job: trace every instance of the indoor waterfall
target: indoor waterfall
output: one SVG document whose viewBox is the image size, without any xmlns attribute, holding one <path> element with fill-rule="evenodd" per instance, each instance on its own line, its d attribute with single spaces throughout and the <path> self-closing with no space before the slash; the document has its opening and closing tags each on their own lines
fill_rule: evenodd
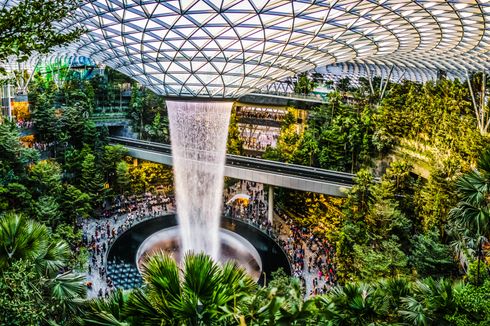
<svg viewBox="0 0 490 326">
<path fill-rule="evenodd" d="M 174 178 L 178 221 L 184 252 L 205 252 L 215 259 L 219 258 L 220 243 L 219 234 L 223 188 L 224 184 L 224 170 L 228 129 L 232 104 L 231 102 L 217 102 L 167 101 L 168 112 L 170 124 L 170 131 L 173 160 Z"/>
</svg>

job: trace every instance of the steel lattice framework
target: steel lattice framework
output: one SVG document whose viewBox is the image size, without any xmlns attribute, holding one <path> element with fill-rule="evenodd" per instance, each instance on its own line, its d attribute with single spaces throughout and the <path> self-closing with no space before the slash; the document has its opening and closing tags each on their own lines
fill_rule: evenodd
<svg viewBox="0 0 490 326">
<path fill-rule="evenodd" d="M 236 97 L 298 73 L 320 67 L 343 63 L 352 67 L 380 67 L 373 70 L 386 71 L 396 66 L 396 74 L 401 75 L 406 69 L 408 78 L 424 80 L 442 70 L 458 75 L 467 70 L 483 70 L 489 67 L 490 31 L 490 0 L 437 0 L 425 1 L 391 0 L 172 0 L 165 1 L 133 0 L 91 0 L 82 4 L 77 13 L 78 24 L 85 26 L 88 31 L 74 48 L 77 53 L 86 55 L 131 76 L 159 94 L 170 96 L 216 97 Z"/>
</svg>

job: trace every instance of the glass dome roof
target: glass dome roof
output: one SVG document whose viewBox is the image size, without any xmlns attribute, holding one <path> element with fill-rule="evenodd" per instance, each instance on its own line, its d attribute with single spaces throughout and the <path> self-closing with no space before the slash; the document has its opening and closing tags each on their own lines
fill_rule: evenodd
<svg viewBox="0 0 490 326">
<path fill-rule="evenodd" d="M 316 0 L 171 0 L 167 1 L 133 0 L 91 0 L 83 3 L 77 11 L 77 23 L 85 26 L 88 31 L 72 49 L 78 54 L 85 55 L 131 76 L 159 94 L 170 96 L 213 97 L 235 97 L 260 89 L 269 84 L 304 71 L 336 64 L 349 64 L 353 67 L 395 67 L 401 76 L 406 68 L 407 76 L 422 79 L 435 75 L 438 70 L 460 73 L 466 70 L 481 70 L 488 67 L 488 54 L 490 47 L 490 0 L 419 1 L 399 0 Z"/>
</svg>

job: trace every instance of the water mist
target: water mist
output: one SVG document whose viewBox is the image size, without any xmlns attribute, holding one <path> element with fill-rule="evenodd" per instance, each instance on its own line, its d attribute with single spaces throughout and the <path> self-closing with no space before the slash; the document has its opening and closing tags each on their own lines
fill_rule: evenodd
<svg viewBox="0 0 490 326">
<path fill-rule="evenodd" d="M 176 198 L 177 212 L 183 252 L 204 252 L 217 260 L 219 256 L 220 244 L 219 234 L 223 188 L 224 184 L 224 170 L 228 129 L 232 104 L 231 102 L 203 102 L 181 101 L 167 101 L 170 129 Z"/>
</svg>

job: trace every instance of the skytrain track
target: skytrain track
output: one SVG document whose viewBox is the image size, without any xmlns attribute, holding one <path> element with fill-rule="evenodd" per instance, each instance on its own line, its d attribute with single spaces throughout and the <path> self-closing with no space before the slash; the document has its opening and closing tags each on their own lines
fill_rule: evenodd
<svg viewBox="0 0 490 326">
<path fill-rule="evenodd" d="M 269 172 L 312 180 L 318 180 L 325 181 L 349 187 L 355 184 L 354 179 L 356 175 L 353 174 L 305 166 L 280 162 L 255 158 L 226 154 L 226 165 L 241 168 L 252 170 Z M 109 137 L 110 143 L 115 144 L 119 144 L 129 148 L 136 148 L 164 154 L 170 156 L 172 153 L 170 145 L 160 143 L 145 141 L 122 137 Z"/>
</svg>

